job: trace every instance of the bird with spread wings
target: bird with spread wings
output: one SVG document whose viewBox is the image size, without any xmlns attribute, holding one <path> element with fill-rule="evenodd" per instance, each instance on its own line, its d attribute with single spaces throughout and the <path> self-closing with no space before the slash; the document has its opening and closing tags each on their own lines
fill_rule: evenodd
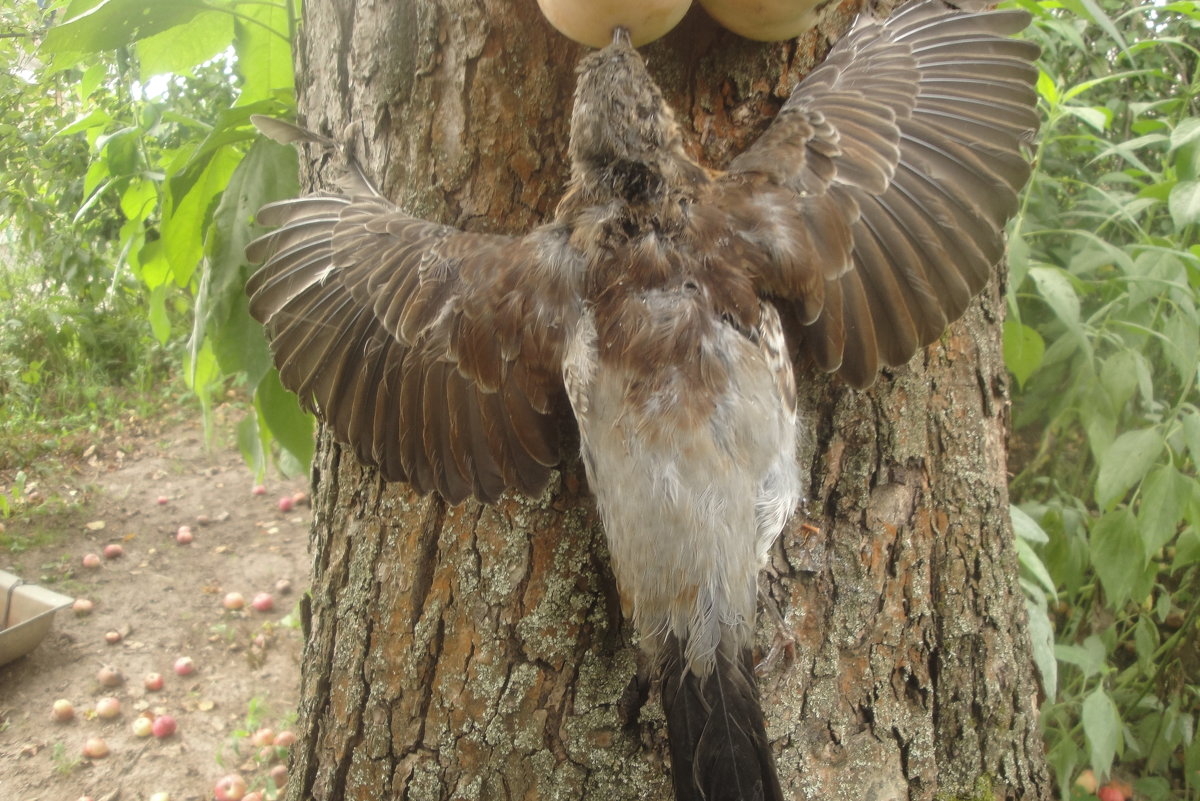
<svg viewBox="0 0 1200 801">
<path fill-rule="evenodd" d="M 275 229 L 249 244 L 248 257 L 263 266 L 248 283 L 251 313 L 266 326 L 282 382 L 368 465 L 448 501 L 494 501 L 509 488 L 540 494 L 560 460 L 558 416 L 569 408 L 579 429 L 582 459 L 603 522 L 622 606 L 661 673 L 674 785 L 678 800 L 782 799 L 755 686 L 750 650 L 759 568 L 800 498 L 793 353 L 861 388 L 873 382 L 880 365 L 901 365 L 960 315 L 1004 255 L 1003 228 L 1030 170 L 1022 149 L 1036 127 L 1034 45 L 1010 37 L 1029 22 L 1021 11 L 965 12 L 938 0 L 915 0 L 884 21 L 865 15 L 793 92 L 765 133 L 721 173 L 705 170 L 687 155 L 673 114 L 624 31 L 580 63 L 570 133 L 571 180 L 552 220 L 520 237 L 473 233 L 411 217 L 382 196 L 350 160 L 340 193 L 307 196 L 265 206 L 258 219 Z M 280 141 L 336 144 L 284 122 L 258 119 L 259 128 Z"/>
</svg>

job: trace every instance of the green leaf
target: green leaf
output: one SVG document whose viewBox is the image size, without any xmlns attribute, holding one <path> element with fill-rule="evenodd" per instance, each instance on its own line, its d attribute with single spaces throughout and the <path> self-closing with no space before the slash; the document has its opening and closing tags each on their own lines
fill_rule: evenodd
<svg viewBox="0 0 1200 801">
<path fill-rule="evenodd" d="M 1106 649 L 1100 638 L 1091 634 L 1080 646 L 1061 644 L 1055 645 L 1055 653 L 1058 660 L 1065 663 L 1074 665 L 1080 669 L 1085 679 L 1089 678 L 1102 672 L 1105 666 L 1107 654 Z"/>
<path fill-rule="evenodd" d="M 1090 750 L 1090 763 L 1093 770 L 1102 778 L 1109 775 L 1121 738 L 1122 722 L 1116 706 L 1101 685 L 1097 686 L 1084 701 L 1082 707 L 1082 724 Z"/>
<path fill-rule="evenodd" d="M 302 410 L 296 396 L 281 385 L 277 370 L 272 369 L 265 375 L 255 391 L 255 405 L 270 431 L 283 447 L 287 450 L 302 464 L 307 466 L 311 461 L 315 447 L 314 436 L 314 418 Z"/>
<path fill-rule="evenodd" d="M 1170 151 L 1173 152 L 1191 144 L 1200 144 L 1200 117 L 1189 117 L 1180 121 L 1171 133 L 1170 140 Z"/>
<path fill-rule="evenodd" d="M 1138 518 L 1147 557 L 1152 556 L 1173 539 L 1182 520 L 1186 503 L 1193 490 L 1193 480 L 1181 473 L 1172 465 L 1163 465 L 1154 469 L 1143 482 Z"/>
<path fill-rule="evenodd" d="M 1029 274 L 1037 286 L 1039 294 L 1061 320 L 1071 328 L 1078 328 L 1080 315 L 1080 301 L 1072 283 L 1066 272 L 1059 268 L 1046 266 L 1038 266 L 1030 269 Z"/>
<path fill-rule="evenodd" d="M 1181 121 L 1172 132 L 1170 142 L 1170 149 L 1177 176 L 1183 180 L 1194 180 L 1200 177 L 1200 118 L 1191 117 Z"/>
<path fill-rule="evenodd" d="M 1200 562 L 1200 534 L 1193 528 L 1188 528 L 1179 535 L 1176 546 L 1176 554 L 1171 566 L 1172 572 L 1177 572 L 1181 569 Z"/>
<path fill-rule="evenodd" d="M 96 109 L 87 114 L 80 117 L 70 124 L 55 132 L 53 138 L 69 136 L 76 133 L 104 127 L 112 123 L 113 119 L 109 113 L 100 109 Z"/>
<path fill-rule="evenodd" d="M 1054 581 L 1042 561 L 1034 550 L 1025 540 L 1018 538 L 1015 543 L 1016 550 L 1020 564 L 1052 598 L 1057 599 L 1057 590 Z"/>
<path fill-rule="evenodd" d="M 1036 520 L 1019 507 L 1010 504 L 1009 508 L 1014 532 L 1016 536 L 1029 542 L 1040 544 L 1049 543 L 1049 537 Z"/>
<path fill-rule="evenodd" d="M 1117 352 L 1103 361 L 1100 373 L 1100 381 L 1109 397 L 1113 409 L 1118 413 L 1123 409 L 1138 388 L 1139 363 L 1142 357 L 1136 350 L 1124 349 Z"/>
<path fill-rule="evenodd" d="M 165 73 L 186 74 L 193 68 L 209 60 L 229 47 L 233 40 L 234 18 L 231 14 L 218 11 L 206 11 L 196 15 L 186 26 L 176 26 L 136 42 L 136 52 L 140 67 L 140 77 L 143 81 L 152 76 Z"/>
<path fill-rule="evenodd" d="M 1044 342 L 1036 330 L 1013 320 L 1005 320 L 1003 327 L 1003 344 L 1005 365 L 1017 380 L 1019 386 L 1023 387 L 1026 381 L 1041 364 L 1045 350 Z"/>
<path fill-rule="evenodd" d="M 237 54 L 237 71 L 243 80 L 237 106 L 275 98 L 292 92 L 294 81 L 294 71 L 289 33 L 288 7 L 281 3 L 239 4 L 239 13 L 249 19 L 239 17 L 235 25 L 234 47 Z"/>
<path fill-rule="evenodd" d="M 1182 230 L 1186 225 L 1200 222 L 1200 181 L 1179 181 L 1171 190 L 1168 200 L 1168 207 L 1173 221 L 1177 230 Z"/>
<path fill-rule="evenodd" d="M 1046 102 L 1052 108 L 1057 105 L 1059 94 L 1054 80 L 1045 70 L 1039 70 L 1036 86 L 1038 93 Z"/>
<path fill-rule="evenodd" d="M 154 182 L 143 178 L 136 178 L 131 181 L 122 194 L 120 204 L 123 213 L 131 220 L 144 220 L 157 205 L 158 201 L 158 188 Z"/>
<path fill-rule="evenodd" d="M 159 285 L 150 292 L 148 302 L 148 317 L 151 327 L 152 333 L 159 343 L 165 345 L 170 338 L 171 328 L 165 305 L 165 301 L 168 287 L 164 285 Z"/>
<path fill-rule="evenodd" d="M 1103 509 L 1111 509 L 1132 487 L 1143 479 L 1160 455 L 1164 444 L 1163 436 L 1156 427 L 1123 432 L 1105 452 L 1100 462 L 1100 468 L 1095 489 L 1096 502 Z"/>
<path fill-rule="evenodd" d="M 265 446 L 260 435 L 260 427 L 258 423 L 258 413 L 254 415 L 246 415 L 239 423 L 237 427 L 237 443 L 243 459 L 251 469 L 255 476 L 256 480 L 261 481 L 266 472 Z"/>
<path fill-rule="evenodd" d="M 1161 328 L 1164 337 L 1163 348 L 1164 354 L 1170 362 L 1184 385 L 1190 385 L 1197 368 L 1197 361 L 1200 354 L 1200 328 L 1194 315 L 1183 309 L 1177 309 L 1168 315 Z"/>
<path fill-rule="evenodd" d="M 203 236 L 211 213 L 243 154 L 228 146 L 214 152 L 195 182 L 191 182 L 188 192 L 181 198 L 174 196 L 168 212 L 164 216 L 161 228 L 163 247 L 177 284 L 183 287 L 190 281 L 201 260 Z M 169 188 L 174 188 L 174 183 L 168 183 Z"/>
<path fill-rule="evenodd" d="M 245 246 L 257 232 L 254 225 L 255 214 L 265 203 L 297 194 L 297 157 L 294 149 L 261 137 L 251 148 L 234 172 L 213 216 L 205 247 L 204 278 L 197 296 L 195 316 L 197 336 L 210 339 L 223 370 L 230 374 L 244 372 L 250 385 L 256 385 L 271 364 L 260 325 L 249 317 L 244 287 L 253 271 L 244 256 Z"/>
<path fill-rule="evenodd" d="M 1193 408 L 1188 408 L 1183 411 L 1180 417 L 1185 442 L 1193 462 L 1200 464 L 1200 412 Z"/>
<path fill-rule="evenodd" d="M 1054 630 L 1044 605 L 1035 603 L 1026 598 L 1026 606 L 1029 623 L 1029 634 L 1034 661 L 1038 669 L 1048 701 L 1053 702 L 1056 696 L 1057 682 L 1057 663 L 1054 647 Z"/>
<path fill-rule="evenodd" d="M 1104 107 L 1095 107 L 1071 105 L 1066 105 L 1062 108 L 1068 113 L 1093 128 L 1100 134 L 1107 130 L 1112 119 L 1112 112 Z"/>
<path fill-rule="evenodd" d="M 118 49 L 138 40 L 187 22 L 207 7 L 202 0 L 103 0 L 91 8 L 49 29 L 41 48 L 48 53 L 71 52 L 94 52 Z"/>
<path fill-rule="evenodd" d="M 1139 663 L 1148 674 L 1153 674 L 1153 657 L 1159 643 L 1158 629 L 1147 615 L 1140 615 L 1134 633 L 1135 650 Z"/>
<path fill-rule="evenodd" d="M 1119 610 L 1129 599 L 1140 600 L 1149 590 L 1153 580 L 1153 572 L 1150 573 L 1150 585 L 1145 580 L 1147 572 L 1144 545 L 1135 518 L 1126 507 L 1105 514 L 1091 529 L 1089 543 L 1092 564 L 1104 590 L 1110 609 Z"/>
</svg>

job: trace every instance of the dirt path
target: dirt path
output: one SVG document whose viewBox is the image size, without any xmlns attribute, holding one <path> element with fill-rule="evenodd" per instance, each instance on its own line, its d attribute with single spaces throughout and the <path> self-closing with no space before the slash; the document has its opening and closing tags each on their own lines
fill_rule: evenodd
<svg viewBox="0 0 1200 801">
<path fill-rule="evenodd" d="M 0 668 L 0 799 L 7 801 L 71 801 L 84 795 L 100 801 L 143 801 L 162 791 L 173 801 L 211 800 L 215 783 L 222 775 L 238 771 L 253 788 L 269 788 L 268 769 L 286 759 L 286 749 L 256 747 L 250 737 L 258 728 L 286 729 L 291 723 L 298 690 L 301 639 L 295 607 L 306 586 L 309 567 L 306 550 L 309 509 L 305 503 L 282 513 L 278 499 L 304 490 L 306 481 L 269 481 L 266 495 L 252 494 L 253 478 L 237 451 L 208 452 L 197 426 L 191 423 L 162 434 L 107 446 L 37 491 L 70 500 L 68 513 L 32 514 L 5 522 L 13 541 L 53 542 L 18 552 L 0 551 L 0 568 L 72 596 L 92 599 L 96 609 L 86 617 L 60 611 L 53 632 L 32 654 Z M 143 712 L 177 719 L 177 733 L 165 738 L 135 736 L 131 724 Z M 108 543 L 120 543 L 125 555 L 89 569 L 83 565 L 84 554 L 100 554 Z M 111 754 L 98 760 L 83 757 L 84 741 L 97 735 L 106 741 Z M 122 707 L 116 719 L 104 720 L 94 715 L 98 699 L 115 696 Z M 52 705 L 60 697 L 74 704 L 75 717 L 64 724 L 50 720 Z M 126 681 L 114 688 L 101 687 L 96 674 L 105 664 L 119 669 Z M 263 613 L 250 609 L 250 599 L 260 591 L 273 594 L 275 610 Z M 248 604 L 240 611 L 226 611 L 222 602 L 228 592 L 241 592 Z M 182 678 L 171 669 L 180 656 L 192 657 L 196 672 Z M 145 690 L 144 676 L 161 672 L 166 684 L 158 693 Z M 180 546 L 174 539 L 180 525 L 191 526 L 193 543 Z M 111 630 L 123 635 L 116 645 L 105 640 Z"/>
</svg>

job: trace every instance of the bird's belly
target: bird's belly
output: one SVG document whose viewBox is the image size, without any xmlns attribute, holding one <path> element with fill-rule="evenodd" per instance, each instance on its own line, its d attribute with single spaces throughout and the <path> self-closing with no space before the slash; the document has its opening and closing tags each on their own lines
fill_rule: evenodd
<svg viewBox="0 0 1200 801">
<path fill-rule="evenodd" d="M 706 663 L 723 631 L 732 630 L 739 639 L 748 641 L 755 607 L 757 573 L 766 551 L 800 497 L 795 456 L 795 414 L 777 390 L 777 379 L 756 345 L 726 326 L 717 326 L 711 347 L 699 350 L 721 360 L 720 370 L 697 369 L 697 365 L 662 365 L 651 371 L 604 362 L 585 328 L 565 366 L 568 389 L 581 432 L 581 447 L 591 487 L 602 516 L 623 606 L 651 651 L 667 632 L 688 640 L 689 661 Z M 725 380 L 713 382 L 713 374 L 725 375 Z"/>
</svg>

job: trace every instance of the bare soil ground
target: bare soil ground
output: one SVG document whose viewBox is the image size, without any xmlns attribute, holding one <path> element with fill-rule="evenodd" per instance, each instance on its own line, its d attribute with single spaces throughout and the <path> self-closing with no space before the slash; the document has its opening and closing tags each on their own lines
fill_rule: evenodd
<svg viewBox="0 0 1200 801">
<path fill-rule="evenodd" d="M 255 747 L 248 735 L 263 726 L 278 731 L 290 727 L 298 694 L 301 639 L 295 605 L 306 588 L 309 565 L 306 551 L 309 509 L 305 503 L 283 513 L 278 499 L 305 490 L 306 480 L 268 480 L 266 495 L 252 494 L 254 479 L 226 433 L 227 448 L 206 449 L 198 423 L 182 423 L 156 434 L 108 438 L 84 459 L 66 465 L 35 489 L 45 498 L 68 499 L 63 512 L 17 515 L 4 523 L 12 541 L 49 543 L 0 553 L 0 568 L 70 596 L 91 598 L 96 607 L 89 616 L 60 611 L 50 636 L 29 655 L 0 668 L 0 799 L 7 801 L 71 801 L 85 795 L 100 801 L 143 801 L 162 791 L 173 801 L 211 800 L 215 782 L 225 773 L 240 772 L 252 788 L 272 787 L 267 778 L 270 766 L 286 761 L 286 749 Z M 175 716 L 179 726 L 174 736 L 138 738 L 130 728 L 134 718 L 144 713 Z M 81 559 L 111 543 L 122 544 L 124 556 L 87 569 Z M 96 701 L 109 694 L 120 700 L 120 716 L 108 721 L 95 716 Z M 97 736 L 105 739 L 111 754 L 99 760 L 83 757 L 84 741 Z M 119 669 L 126 681 L 113 689 L 100 686 L 96 674 L 105 664 Z M 53 723 L 49 713 L 59 697 L 74 703 L 74 720 Z M 266 613 L 250 610 L 249 600 L 258 592 L 272 592 L 276 609 Z M 246 609 L 230 612 L 221 605 L 226 592 L 245 595 Z M 196 672 L 181 678 L 171 668 L 181 655 L 193 658 Z M 162 691 L 146 691 L 143 678 L 153 671 L 166 677 Z M 174 537 L 181 524 L 193 528 L 194 542 L 178 545 Z M 120 643 L 108 644 L 106 632 L 121 632 Z M 282 593 L 275 587 L 280 580 L 291 582 L 291 592 Z"/>
</svg>

